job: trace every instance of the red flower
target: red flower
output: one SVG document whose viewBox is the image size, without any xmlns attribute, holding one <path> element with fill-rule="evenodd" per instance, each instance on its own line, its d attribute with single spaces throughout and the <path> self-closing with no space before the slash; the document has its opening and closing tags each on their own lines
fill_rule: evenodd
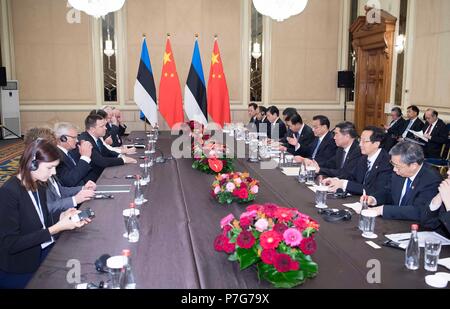
<svg viewBox="0 0 450 309">
<path fill-rule="evenodd" d="M 305 230 L 308 226 L 309 223 L 308 220 L 306 220 L 302 218 L 297 218 L 294 222 L 295 227 L 301 231 Z"/>
<path fill-rule="evenodd" d="M 235 189 L 232 194 L 240 199 L 247 199 L 248 197 L 248 192 L 247 190 L 243 188 L 238 188 L 240 189 Z"/>
<path fill-rule="evenodd" d="M 223 247 L 223 251 L 228 254 L 230 254 L 234 252 L 235 248 L 235 243 L 232 243 L 229 242 L 225 243 Z"/>
<path fill-rule="evenodd" d="M 236 242 L 239 247 L 245 249 L 249 249 L 253 246 L 255 242 L 255 238 L 251 232 L 246 231 L 242 231 L 238 236 Z"/>
<path fill-rule="evenodd" d="M 279 207 L 273 204 L 265 204 L 263 210 L 264 213 L 267 217 L 272 218 L 275 216 L 275 212 L 276 212 L 278 208 Z"/>
<path fill-rule="evenodd" d="M 275 216 L 279 221 L 284 222 L 289 222 L 291 219 L 292 221 L 293 214 L 291 210 L 292 209 L 284 208 L 278 208 L 276 212 L 275 211 Z"/>
<path fill-rule="evenodd" d="M 246 208 L 247 211 L 254 211 L 252 210 L 261 211 L 259 210 L 263 207 L 262 205 L 254 204 L 255 205 L 251 205 Z"/>
<path fill-rule="evenodd" d="M 219 173 L 223 168 L 223 164 L 221 160 L 215 159 L 208 159 L 208 164 L 211 169 L 212 170 L 217 173 Z"/>
<path fill-rule="evenodd" d="M 252 220 L 250 217 L 244 217 L 240 218 L 240 224 L 243 229 L 246 229 L 251 224 Z"/>
<path fill-rule="evenodd" d="M 260 236 L 260 245 L 261 245 L 263 249 L 267 250 L 268 249 L 276 249 L 282 239 L 280 235 L 280 234 L 274 231 L 269 231 L 262 233 Z"/>
<path fill-rule="evenodd" d="M 226 237 L 227 233 L 233 228 L 229 225 L 225 225 L 223 228 L 223 235 L 225 235 Z"/>
<path fill-rule="evenodd" d="M 317 249 L 317 245 L 315 241 L 312 237 L 308 237 L 310 238 L 305 238 L 301 241 L 300 246 L 301 251 L 306 255 L 310 255 L 314 254 Z"/>
<path fill-rule="evenodd" d="M 274 259 L 273 264 L 277 271 L 280 272 L 286 272 L 291 271 L 291 268 L 292 260 L 290 256 L 286 254 L 277 254 Z"/>
<path fill-rule="evenodd" d="M 267 249 L 269 250 L 263 250 L 261 253 L 261 260 L 266 264 L 273 265 L 274 260 L 277 254 L 276 250 L 272 249 Z"/>
<path fill-rule="evenodd" d="M 300 267 L 299 262 L 295 261 L 296 260 L 292 260 L 290 267 L 290 270 L 293 271 L 299 270 Z"/>
<path fill-rule="evenodd" d="M 284 234 L 284 233 L 288 228 L 289 227 L 282 223 L 278 223 L 273 226 L 273 231 L 278 232 L 280 236 Z"/>
<path fill-rule="evenodd" d="M 224 250 L 224 245 L 228 243 L 229 241 L 229 240 L 226 236 L 222 235 L 219 235 L 215 238 L 214 243 L 214 247 L 216 251 L 220 251 L 219 252 Z"/>
</svg>

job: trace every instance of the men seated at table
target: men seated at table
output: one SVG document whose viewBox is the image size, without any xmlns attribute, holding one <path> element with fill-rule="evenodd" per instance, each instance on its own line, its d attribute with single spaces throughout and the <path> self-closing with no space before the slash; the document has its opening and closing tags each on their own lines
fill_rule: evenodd
<svg viewBox="0 0 450 309">
<path fill-rule="evenodd" d="M 430 205 L 430 201 L 437 195 L 441 177 L 437 171 L 424 163 L 424 154 L 422 149 L 419 145 L 409 142 L 400 142 L 390 150 L 391 162 L 394 167 L 394 172 L 391 181 L 386 183 L 384 189 L 361 199 L 367 199 L 368 206 L 379 206 L 373 208 L 379 215 L 386 219 L 407 220 L 419 222 L 423 222 L 427 220 L 427 209 Z"/>
<path fill-rule="evenodd" d="M 51 213 L 60 213 L 72 207 L 77 207 L 82 203 L 91 199 L 95 195 L 94 191 L 96 187 L 95 183 L 88 180 L 84 186 L 64 186 L 56 175 L 49 178 L 46 193 L 47 204 L 48 208 Z M 44 139 L 48 141 L 56 147 L 57 145 L 57 140 L 53 131 L 47 128 L 32 128 L 26 133 L 24 141 L 25 141 L 25 145 L 29 145 L 39 139 Z M 57 148 L 60 155 L 59 164 L 62 161 L 60 149 Z"/>
<path fill-rule="evenodd" d="M 85 123 L 86 132 L 81 133 L 80 140 L 85 140 L 91 143 L 92 145 L 91 165 L 92 169 L 89 173 L 86 179 L 96 181 L 106 167 L 121 165 L 129 163 L 138 163 L 135 159 L 117 153 L 108 149 L 102 141 L 101 138 L 106 134 L 106 120 L 100 116 L 95 114 L 96 115 L 90 115 L 86 118 Z"/>
<path fill-rule="evenodd" d="M 287 143 L 287 138 L 288 136 L 292 136 L 292 133 L 289 127 L 289 121 L 292 116 L 296 114 L 298 114 L 296 109 L 291 107 L 287 107 L 289 108 L 284 109 L 282 113 L 282 119 L 286 127 L 286 133 L 284 137 L 282 138 L 280 138 L 279 142 L 285 144 Z"/>
<path fill-rule="evenodd" d="M 274 140 L 274 141 L 278 141 L 284 137 L 286 137 L 285 136 L 287 132 L 286 126 L 283 121 L 279 118 L 280 113 L 278 108 L 275 106 L 270 106 L 267 110 L 267 118 L 270 123 L 270 125 L 267 132 L 268 132 L 268 138 Z"/>
<path fill-rule="evenodd" d="M 55 133 L 58 149 L 60 153 L 61 159 L 60 163 L 57 167 L 57 176 L 63 186 L 70 187 L 81 186 L 85 184 L 84 178 L 86 177 L 91 169 L 90 163 L 91 161 L 92 145 L 86 141 L 81 141 L 78 146 L 78 129 L 70 123 L 63 122 L 55 124 Z"/>
<path fill-rule="evenodd" d="M 257 131 L 261 133 L 262 132 L 263 132 L 267 133 L 270 128 L 270 123 L 268 119 L 267 118 L 267 108 L 263 106 L 259 105 L 261 106 L 258 106 L 258 112 L 256 116 L 257 117 L 257 121 L 256 126 L 257 124 Z"/>
<path fill-rule="evenodd" d="M 382 190 L 390 181 L 392 173 L 392 167 L 389 162 L 389 156 L 387 152 L 381 148 L 381 144 L 384 138 L 384 133 L 382 129 L 374 126 L 370 126 L 365 128 L 361 135 L 360 144 L 361 156 L 356 164 L 355 168 L 348 174 L 344 175 L 343 179 L 335 178 L 328 178 L 323 180 L 323 183 L 329 186 L 331 192 L 335 192 L 339 189 L 352 194 L 358 195 L 362 195 L 364 191 L 368 194 L 373 194 Z"/>
<path fill-rule="evenodd" d="M 424 148 L 424 152 L 425 158 L 440 158 L 442 149 L 444 145 L 448 142 L 448 137 L 449 133 L 447 125 L 440 119 L 438 117 L 438 112 L 433 109 L 427 109 L 425 113 L 426 124 L 423 128 L 424 137 L 428 139 Z"/>
<path fill-rule="evenodd" d="M 251 103 L 249 104 L 248 105 L 248 114 L 250 118 L 249 123 L 250 124 L 255 124 L 256 126 L 258 119 L 257 120 L 258 109 L 258 105 L 255 103 Z"/>
<path fill-rule="evenodd" d="M 407 116 L 408 120 L 405 125 L 401 136 L 399 140 L 403 140 L 406 138 L 417 140 L 419 139 L 412 133 L 408 131 L 410 130 L 415 131 L 415 132 L 422 131 L 423 129 L 424 124 L 418 117 L 420 111 L 419 110 L 417 106 L 413 105 L 407 108 Z"/>
<path fill-rule="evenodd" d="M 330 125 L 329 119 L 325 116 L 321 115 L 313 116 L 312 128 L 315 138 L 309 145 L 304 147 L 301 151 L 303 155 L 299 155 L 295 156 L 295 162 L 300 163 L 304 162 L 305 158 L 311 159 L 316 161 L 320 166 L 324 168 L 333 166 L 330 159 L 334 157 L 337 149 L 335 141 L 334 141 L 332 132 L 329 131 Z"/>
<path fill-rule="evenodd" d="M 310 127 L 303 123 L 302 117 L 296 113 L 291 116 L 287 116 L 286 120 L 289 124 L 290 134 L 286 136 L 286 143 L 280 147 L 280 151 L 287 151 L 294 155 L 302 156 L 306 156 L 309 154 L 306 152 L 309 148 L 307 147 L 314 141 L 315 137 L 313 132 Z"/>
<path fill-rule="evenodd" d="M 332 160 L 332 166 L 329 168 L 323 168 L 315 161 L 307 159 L 305 160 L 306 166 L 314 166 L 317 175 L 322 175 L 326 177 L 331 177 L 344 178 L 349 177 L 354 170 L 361 157 L 361 152 L 359 144 L 357 140 L 358 136 L 354 124 L 350 122 L 342 122 L 337 125 L 334 130 L 334 139 L 338 148 L 335 156 Z"/>
<path fill-rule="evenodd" d="M 391 111 L 391 116 L 392 120 L 389 126 L 384 125 L 384 129 L 386 130 L 386 135 L 384 144 L 383 148 L 389 152 L 392 147 L 397 143 L 399 138 L 403 135 L 404 129 L 407 125 L 407 121 L 402 117 L 402 110 L 398 107 L 394 107 Z"/>
<path fill-rule="evenodd" d="M 433 229 L 447 237 L 450 238 L 450 168 L 447 172 L 447 179 L 441 182 L 438 188 L 439 193 L 434 197 L 430 204 L 428 210 L 429 212 L 427 224 L 430 222 L 430 218 L 435 225 Z"/>
<path fill-rule="evenodd" d="M 106 113 L 106 118 L 105 116 L 107 133 L 104 135 L 109 136 L 110 136 L 112 140 L 112 144 L 107 143 L 113 147 L 118 147 L 122 146 L 122 141 L 120 137 L 119 131 L 119 127 L 113 123 L 117 123 L 117 121 L 113 112 L 113 108 L 109 106 L 104 106 L 103 109 Z"/>
<path fill-rule="evenodd" d="M 118 108 L 114 108 L 112 112 L 113 114 L 112 121 L 113 125 L 117 126 L 119 130 L 118 131 L 119 137 L 125 136 L 127 127 L 125 124 L 122 120 L 121 116 L 122 116 L 121 112 Z"/>
</svg>

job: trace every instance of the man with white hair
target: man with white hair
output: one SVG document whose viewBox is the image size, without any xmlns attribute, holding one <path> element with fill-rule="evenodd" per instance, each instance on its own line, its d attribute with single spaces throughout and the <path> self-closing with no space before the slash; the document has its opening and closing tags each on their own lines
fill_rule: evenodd
<svg viewBox="0 0 450 309">
<path fill-rule="evenodd" d="M 61 156 L 61 161 L 57 168 L 57 175 L 60 181 L 64 186 L 69 187 L 81 186 L 85 184 L 84 178 L 88 175 L 91 169 L 90 162 L 91 162 L 92 144 L 86 141 L 81 141 L 78 145 L 78 130 L 73 124 L 65 122 L 56 123 L 54 130 L 57 141 L 57 146 Z"/>
<path fill-rule="evenodd" d="M 113 147 L 118 147 L 122 146 L 122 141 L 120 137 L 120 135 L 119 128 L 117 124 L 117 120 L 115 115 L 114 108 L 110 106 L 105 106 L 104 105 L 103 110 L 107 115 L 105 118 L 106 122 L 106 127 L 107 131 L 105 136 L 110 136 L 113 142 L 109 145 Z"/>
<path fill-rule="evenodd" d="M 126 131 L 127 127 L 122 121 L 121 115 L 121 111 L 117 108 L 114 108 L 113 110 L 112 123 L 113 125 L 118 127 L 119 129 L 120 130 L 118 132 L 119 136 L 124 136 Z"/>
</svg>

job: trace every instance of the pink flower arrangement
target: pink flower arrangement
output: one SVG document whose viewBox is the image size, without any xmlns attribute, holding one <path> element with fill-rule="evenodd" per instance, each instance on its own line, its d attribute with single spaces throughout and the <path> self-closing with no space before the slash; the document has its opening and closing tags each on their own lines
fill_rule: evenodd
<svg viewBox="0 0 450 309">
<path fill-rule="evenodd" d="M 316 277 L 318 270 L 318 265 L 312 261 L 311 256 L 317 249 L 317 245 L 314 239 L 315 234 L 320 230 L 317 222 L 308 216 L 300 213 L 295 209 L 282 207 L 272 204 L 259 205 L 255 204 L 247 207 L 245 212 L 237 219 L 231 214 L 223 218 L 220 223 L 222 233 L 216 237 L 214 244 L 215 250 L 229 254 L 229 261 L 239 261 L 241 270 L 256 264 L 259 277 L 269 281 L 276 287 L 289 288 L 303 283 L 306 279 Z"/>
<path fill-rule="evenodd" d="M 219 201 L 219 203 L 223 204 L 225 203 L 230 204 L 233 202 L 244 203 L 252 201 L 256 198 L 256 195 L 259 190 L 259 181 L 249 177 L 249 173 L 233 172 L 232 173 L 222 174 L 218 174 L 213 182 L 212 187 L 211 195 Z"/>
</svg>

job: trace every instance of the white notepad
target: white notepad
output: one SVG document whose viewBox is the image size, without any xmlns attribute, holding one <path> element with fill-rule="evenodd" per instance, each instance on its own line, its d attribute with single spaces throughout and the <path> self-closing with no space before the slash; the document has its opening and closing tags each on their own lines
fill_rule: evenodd
<svg viewBox="0 0 450 309">
<path fill-rule="evenodd" d="M 96 188 L 95 192 L 98 193 L 129 193 L 131 189 L 131 186 L 129 185 L 97 185 Z"/>
</svg>

